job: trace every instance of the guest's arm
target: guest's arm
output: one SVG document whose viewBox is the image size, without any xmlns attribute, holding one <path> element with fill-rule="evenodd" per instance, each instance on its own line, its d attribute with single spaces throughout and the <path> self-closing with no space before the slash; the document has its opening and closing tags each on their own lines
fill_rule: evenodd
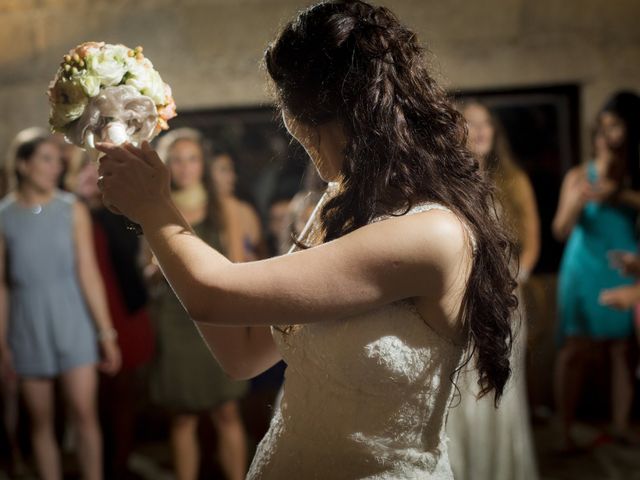
<svg viewBox="0 0 640 480">
<path fill-rule="evenodd" d="M 567 239 L 578 220 L 585 205 L 592 195 L 592 188 L 586 179 L 582 167 L 576 167 L 568 172 L 565 177 L 562 184 L 558 206 L 552 224 L 552 231 L 557 240 L 562 241 Z"/>
<path fill-rule="evenodd" d="M 8 289 L 5 278 L 5 244 L 4 237 L 0 234 L 0 378 L 8 383 L 15 379 L 15 373 L 13 367 L 12 355 L 8 343 L 8 324 L 9 302 Z"/>
<path fill-rule="evenodd" d="M 540 252 L 540 223 L 535 194 L 531 184 L 526 174 L 522 173 L 517 177 L 516 191 L 519 198 L 520 210 L 522 214 L 522 224 L 523 232 L 521 240 L 520 271 L 519 278 L 525 281 L 533 270 L 538 260 Z"/>
<path fill-rule="evenodd" d="M 246 261 L 244 247 L 244 238 L 241 217 L 240 203 L 232 199 L 221 199 L 221 208 L 224 219 L 224 231 L 222 236 L 228 259 L 235 263 Z"/>
<path fill-rule="evenodd" d="M 103 281 L 97 264 L 92 237 L 91 219 L 87 207 L 80 202 L 76 202 L 73 207 L 74 225 L 74 240 L 76 255 L 76 267 L 79 282 L 96 327 L 103 356 L 101 367 L 106 373 L 114 374 L 119 370 L 121 361 L 120 354 L 116 339 L 116 335 L 111 322 Z"/>
</svg>

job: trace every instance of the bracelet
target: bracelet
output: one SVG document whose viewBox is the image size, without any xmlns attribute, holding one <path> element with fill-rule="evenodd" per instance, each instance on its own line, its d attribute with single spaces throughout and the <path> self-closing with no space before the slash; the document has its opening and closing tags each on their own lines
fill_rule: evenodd
<svg viewBox="0 0 640 480">
<path fill-rule="evenodd" d="M 101 341 L 110 340 L 115 340 L 118 338 L 118 334 L 116 330 L 113 328 L 107 328 L 99 331 L 97 335 L 99 340 Z"/>
</svg>

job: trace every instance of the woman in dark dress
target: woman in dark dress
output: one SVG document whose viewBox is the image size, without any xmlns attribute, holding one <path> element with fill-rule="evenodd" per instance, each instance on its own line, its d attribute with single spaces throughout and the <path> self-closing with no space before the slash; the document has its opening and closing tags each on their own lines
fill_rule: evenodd
<svg viewBox="0 0 640 480">
<path fill-rule="evenodd" d="M 104 207 L 97 184 L 97 165 L 93 162 L 85 162 L 78 170 L 74 180 L 75 192 L 90 208 L 93 223 L 93 238 L 98 264 L 105 286 L 109 310 L 117 333 L 122 354 L 122 368 L 115 377 L 102 376 L 100 380 L 100 405 L 105 441 L 105 478 L 127 479 L 127 463 L 133 447 L 137 391 L 140 387 L 140 369 L 152 359 L 154 347 L 154 336 L 147 307 L 148 296 L 141 269 L 140 242 L 136 234 L 128 229 L 124 217 L 114 214 Z"/>
<path fill-rule="evenodd" d="M 245 394 L 248 384 L 230 380 L 224 373 L 204 343 L 196 328 L 188 319 L 188 315 L 167 283 L 163 281 L 159 288 L 159 294 L 154 303 L 154 316 L 157 328 L 157 353 L 151 379 L 151 392 L 153 401 L 174 413 L 171 431 L 171 439 L 176 473 L 179 480 L 196 480 L 200 453 L 197 441 L 198 416 L 207 411 L 218 434 L 218 454 L 223 471 L 229 479 L 245 478 L 247 458 L 245 434 L 241 420 L 237 400 Z M 200 238 L 209 244 L 221 249 L 234 261 L 242 261 L 242 236 L 233 216 L 221 207 L 210 177 L 209 158 L 206 144 L 198 132 L 190 129 L 178 129 L 160 139 L 159 149 L 171 172 L 172 180 L 173 198 Z"/>
</svg>

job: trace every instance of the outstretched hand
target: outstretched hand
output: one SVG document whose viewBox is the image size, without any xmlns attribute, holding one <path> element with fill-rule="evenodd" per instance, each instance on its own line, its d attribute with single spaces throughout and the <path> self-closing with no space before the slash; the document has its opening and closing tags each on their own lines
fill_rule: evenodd
<svg viewBox="0 0 640 480">
<path fill-rule="evenodd" d="M 599 299 L 600 304 L 619 310 L 628 310 L 632 308 L 640 302 L 640 286 L 636 285 L 628 285 L 607 290 L 603 290 L 600 294 Z"/>
<path fill-rule="evenodd" d="M 99 369 L 108 375 L 115 375 L 120 370 L 122 363 L 121 351 L 117 343 L 114 339 L 105 339 L 100 342 L 101 354 L 101 360 L 99 364 Z"/>
<path fill-rule="evenodd" d="M 105 154 L 100 160 L 98 184 L 103 196 L 104 203 L 108 208 L 116 213 L 124 215 L 134 222 L 143 223 L 144 218 L 166 201 L 170 201 L 170 175 L 166 166 L 147 142 L 143 142 L 141 149 L 130 144 L 116 145 L 108 143 L 96 143 L 96 148 Z"/>
</svg>

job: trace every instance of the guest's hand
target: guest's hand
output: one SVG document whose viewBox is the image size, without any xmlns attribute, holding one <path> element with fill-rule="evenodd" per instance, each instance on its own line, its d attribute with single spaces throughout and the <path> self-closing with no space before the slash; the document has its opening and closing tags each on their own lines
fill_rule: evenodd
<svg viewBox="0 0 640 480">
<path fill-rule="evenodd" d="M 100 370 L 109 375 L 115 375 L 120 369 L 122 361 L 119 347 L 115 338 L 106 338 L 100 340 L 102 359 L 99 365 Z"/>
<path fill-rule="evenodd" d="M 640 277 L 640 257 L 634 253 L 626 251 L 619 251 L 616 250 L 608 252 L 609 263 L 611 267 L 617 269 L 626 276 Z"/>
<path fill-rule="evenodd" d="M 602 291 L 600 295 L 599 302 L 602 304 L 618 310 L 627 310 L 633 308 L 636 304 L 640 303 L 640 286 L 636 285 L 630 285 Z"/>
<path fill-rule="evenodd" d="M 13 385 L 17 380 L 17 376 L 14 368 L 13 359 L 11 352 L 8 347 L 4 347 L 6 348 L 0 349 L 0 380 L 7 385 Z"/>
<path fill-rule="evenodd" d="M 102 192 L 105 205 L 114 212 L 124 215 L 134 222 L 143 223 L 143 219 L 165 203 L 170 203 L 170 176 L 169 171 L 148 142 L 144 142 L 141 149 L 128 144 L 118 146 L 107 143 L 100 143 L 96 145 L 97 149 L 106 154 L 100 159 L 99 176 L 99 186 Z"/>
<path fill-rule="evenodd" d="M 620 186 L 619 182 L 617 182 L 608 178 L 603 178 L 594 183 L 590 191 L 590 200 L 601 203 L 609 201 L 613 199 L 619 192 Z"/>
<path fill-rule="evenodd" d="M 592 184 L 585 178 L 577 176 L 567 189 L 567 203 L 574 209 L 580 211 L 586 204 L 588 202 L 593 200 L 595 196 Z"/>
</svg>

